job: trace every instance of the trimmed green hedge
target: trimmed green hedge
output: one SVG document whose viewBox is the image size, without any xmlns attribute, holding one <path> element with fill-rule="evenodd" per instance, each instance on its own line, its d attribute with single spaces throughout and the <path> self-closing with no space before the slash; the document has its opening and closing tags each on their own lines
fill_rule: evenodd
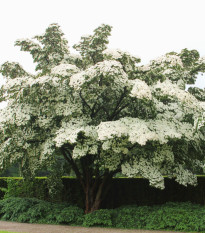
<svg viewBox="0 0 205 233">
<path fill-rule="evenodd" d="M 47 178 L 45 177 L 37 177 L 36 179 L 30 180 L 27 181 L 20 177 L 8 177 L 6 178 L 0 178 L 0 199 L 12 197 L 21 197 L 36 198 L 42 200 L 56 202 L 67 202 L 75 204 L 84 208 L 84 194 L 81 187 L 79 183 L 76 179 L 72 178 L 64 178 L 62 179 L 63 183 L 63 187 L 64 187 L 61 193 L 59 193 L 57 198 L 54 198 L 50 196 L 48 189 L 47 182 Z"/>
<path fill-rule="evenodd" d="M 2 198 L 17 197 L 34 197 L 43 200 L 47 200 L 48 198 L 48 191 L 46 185 L 45 179 L 37 179 L 30 181 L 25 181 L 21 178 L 8 178 L 6 179 L 0 179 L 0 189 L 2 196 Z"/>
<path fill-rule="evenodd" d="M 112 180 L 111 188 L 106 198 L 104 199 L 101 207 L 105 209 L 113 209 L 123 205 L 147 205 L 162 204 L 168 202 L 184 202 L 191 201 L 189 202 L 205 205 L 205 177 L 200 176 L 198 179 L 198 184 L 196 187 L 192 186 L 185 187 L 177 183 L 172 179 L 165 178 L 165 190 L 160 190 L 149 186 L 148 180 L 139 178 L 134 179 L 126 178 L 116 178 Z M 40 177 L 30 181 L 25 181 L 21 178 L 0 178 L 0 198 L 4 198 L 5 192 L 1 192 L 1 188 L 7 189 L 6 197 L 27 197 L 36 198 L 47 201 L 68 202 L 77 205 L 82 208 L 84 208 L 84 203 L 85 203 L 83 191 L 79 183 L 75 178 L 71 177 L 67 178 L 63 177 L 62 179 L 63 185 L 63 190 L 58 194 L 58 198 L 51 197 L 48 191 L 47 185 L 47 181 L 46 177 Z"/>
<path fill-rule="evenodd" d="M 129 206 L 124 206 L 114 209 L 103 209 L 84 215 L 83 210 L 76 206 L 65 203 L 52 203 L 36 199 L 37 198 L 9 198 L 0 201 L 0 220 L 34 223 L 43 223 L 62 224 L 75 225 L 89 227 L 110 227 L 114 228 L 137 229 L 160 230 L 168 230 L 188 232 L 195 231 L 200 232 L 205 231 L 205 210 L 204 206 L 188 203 L 190 202 L 180 203 L 174 203 L 170 202 L 163 205 L 145 206 L 137 206 L 133 205 Z"/>
</svg>

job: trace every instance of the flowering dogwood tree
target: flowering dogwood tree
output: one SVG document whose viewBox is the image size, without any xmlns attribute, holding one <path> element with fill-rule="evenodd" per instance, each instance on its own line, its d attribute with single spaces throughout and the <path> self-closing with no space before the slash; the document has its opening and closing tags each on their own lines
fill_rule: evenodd
<svg viewBox="0 0 205 233">
<path fill-rule="evenodd" d="M 93 35 L 83 36 L 78 44 L 73 46 L 79 53 L 74 54 L 70 53 L 67 41 L 58 24 L 51 24 L 46 30 L 44 34 L 31 39 L 21 39 L 16 41 L 15 45 L 20 46 L 21 50 L 31 54 L 36 65 L 37 74 L 33 75 L 28 73 L 16 62 L 6 62 L 1 67 L 1 73 L 6 79 L 6 83 L 1 89 L 1 101 L 7 101 L 7 107 L 1 110 L 0 117 L 0 168 L 3 169 L 16 162 L 20 162 L 23 175 L 32 176 L 40 167 L 51 166 L 61 155 L 65 160 L 66 164 L 71 167 L 85 192 L 86 205 L 86 214 L 99 208 L 102 200 L 108 190 L 110 180 L 117 172 L 129 177 L 134 177 L 139 175 L 149 180 L 151 186 L 164 189 L 164 175 L 165 175 L 186 186 L 187 184 L 196 185 L 196 172 L 203 172 L 205 161 L 204 155 L 205 143 L 205 135 L 203 130 L 195 130 L 195 123 L 205 109 L 205 91 L 198 88 L 191 88 L 187 92 L 185 88 L 186 84 L 194 84 L 198 73 L 205 71 L 205 59 L 200 57 L 197 51 L 184 49 L 180 53 L 170 52 L 146 65 L 138 65 L 141 59 L 118 49 L 108 49 L 107 44 L 111 31 L 111 27 L 104 24 L 95 29 Z"/>
</svg>

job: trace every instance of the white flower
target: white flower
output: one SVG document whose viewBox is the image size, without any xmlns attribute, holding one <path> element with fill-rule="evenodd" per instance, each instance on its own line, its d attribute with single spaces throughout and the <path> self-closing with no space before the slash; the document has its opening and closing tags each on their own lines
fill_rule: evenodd
<svg viewBox="0 0 205 233">
<path fill-rule="evenodd" d="M 133 163 L 129 163 L 127 162 L 123 164 L 122 163 L 121 169 L 122 167 L 122 174 L 123 174 L 129 177 L 141 176 L 149 180 L 150 185 L 155 187 L 157 188 L 164 189 L 164 179 L 160 171 L 157 167 L 152 165 L 148 160 L 142 157 L 141 159 L 139 155 L 138 156 L 140 159 L 136 159 Z"/>
<path fill-rule="evenodd" d="M 70 81 L 69 85 L 75 88 L 76 89 L 80 89 L 82 85 L 86 82 L 90 82 L 93 79 L 97 77 L 99 80 L 100 75 L 102 75 L 105 77 L 110 77 L 114 78 L 116 83 L 119 85 L 121 84 L 122 85 L 128 81 L 127 74 L 123 71 L 122 66 L 118 61 L 110 60 L 111 61 L 106 61 L 100 62 L 95 65 L 90 67 L 84 71 L 78 72 L 80 73 L 75 74 L 70 77 Z"/>
<path fill-rule="evenodd" d="M 74 88 L 76 89 L 80 89 L 80 87 L 85 81 L 85 72 L 83 71 L 81 72 L 80 72 L 71 76 L 69 85 Z"/>
<path fill-rule="evenodd" d="M 164 55 L 160 57 L 159 57 L 151 62 L 151 64 L 155 64 L 163 66 L 168 65 L 172 67 L 177 66 L 177 65 L 181 67 L 183 67 L 183 64 L 180 57 L 176 55 L 173 55 L 168 54 Z"/>
<path fill-rule="evenodd" d="M 168 80 L 166 80 L 163 82 L 158 81 L 153 87 L 153 90 L 158 94 L 156 95 L 164 96 L 166 95 L 174 98 L 177 99 L 185 105 L 192 108 L 195 108 L 198 103 L 197 99 L 192 95 L 188 92 L 179 88 L 178 85 L 174 84 L 170 81 Z"/>
<path fill-rule="evenodd" d="M 79 70 L 75 65 L 67 64 L 61 64 L 57 66 L 56 65 L 53 69 L 52 67 L 51 73 L 54 75 L 59 75 L 64 77 L 66 76 L 70 76 L 74 73 L 80 72 L 79 71 Z"/>
<path fill-rule="evenodd" d="M 133 80 L 130 80 L 129 82 L 132 86 L 133 84 L 133 88 L 132 88 L 130 96 L 135 97 L 140 99 L 147 98 L 145 99 L 150 99 L 150 101 L 152 97 L 150 88 L 149 87 L 144 81 L 137 79 Z"/>
<path fill-rule="evenodd" d="M 103 51 L 103 54 L 107 56 L 105 57 L 109 57 L 114 59 L 118 59 L 122 57 L 122 55 L 120 54 L 118 49 L 107 49 Z"/>
</svg>

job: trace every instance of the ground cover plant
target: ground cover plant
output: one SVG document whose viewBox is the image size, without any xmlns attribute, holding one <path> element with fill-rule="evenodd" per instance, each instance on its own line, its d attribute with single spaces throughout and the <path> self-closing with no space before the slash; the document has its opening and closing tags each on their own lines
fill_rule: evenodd
<svg viewBox="0 0 205 233">
<path fill-rule="evenodd" d="M 80 225 L 82 224 L 83 214 L 84 216 L 83 210 L 75 206 L 70 205 L 67 203 L 57 203 L 59 204 L 44 201 L 33 198 L 9 198 L 0 201 L 0 212 L 1 220 L 10 221 L 24 222 L 35 223 L 44 223 L 59 224 Z"/>
<path fill-rule="evenodd" d="M 173 178 L 179 183 L 185 185 L 196 185 L 197 181 L 196 175 L 204 172 L 204 156 L 205 138 L 204 127 L 200 125 L 198 120 L 204 111 L 205 91 L 199 88 L 193 88 L 186 89 L 186 84 L 194 84 L 198 74 L 205 71 L 205 59 L 195 50 L 183 49 L 180 53 L 170 52 L 152 61 L 147 65 L 139 65 L 140 58 L 118 49 L 108 49 L 108 38 L 111 33 L 111 26 L 104 24 L 95 29 L 92 35 L 83 36 L 78 44 L 72 46 L 78 53 L 72 54 L 69 50 L 68 43 L 58 24 L 51 24 L 42 35 L 38 35 L 31 39 L 21 39 L 16 41 L 15 45 L 31 54 L 36 65 L 37 74 L 31 74 L 25 71 L 21 65 L 15 62 L 5 62 L 0 70 L 7 83 L 1 87 L 0 101 L 7 101 L 7 107 L 0 111 L 0 167 L 2 171 L 12 164 L 18 163 L 23 177 L 27 180 L 31 179 L 41 169 L 47 169 L 50 174 L 49 192 L 55 196 L 60 192 L 62 185 L 60 180 L 62 173 L 74 173 L 79 181 L 85 194 L 85 212 L 89 213 L 99 209 L 102 202 L 109 190 L 112 177 L 118 173 L 128 177 L 141 176 L 149 180 L 151 186 L 164 189 L 164 175 Z"/>
<path fill-rule="evenodd" d="M 205 231 L 205 210 L 204 206 L 193 204 L 188 202 L 176 203 L 170 202 L 162 205 L 146 206 L 124 206 L 114 209 L 101 209 L 88 214 L 84 214 L 84 210 L 79 207 L 67 204 L 56 204 L 39 200 L 34 198 L 9 198 L 0 201 L 0 220 L 34 223 L 40 223 L 63 224 L 90 227 L 101 227 L 133 229 L 164 230 L 168 230 L 188 232 L 200 232 Z"/>
</svg>

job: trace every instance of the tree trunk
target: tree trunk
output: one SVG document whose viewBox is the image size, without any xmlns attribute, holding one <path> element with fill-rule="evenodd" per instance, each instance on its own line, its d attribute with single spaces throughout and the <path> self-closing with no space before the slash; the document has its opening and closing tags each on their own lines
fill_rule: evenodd
<svg viewBox="0 0 205 233">
<path fill-rule="evenodd" d="M 86 189 L 85 196 L 85 212 L 86 214 L 94 211 L 99 209 L 100 207 L 101 201 L 102 201 L 101 197 L 102 195 L 102 191 L 98 190 L 97 193 L 91 189 Z"/>
<path fill-rule="evenodd" d="M 102 175 L 100 177 L 98 169 L 97 171 L 96 169 L 96 174 L 94 174 L 94 170 L 90 169 L 90 165 L 94 161 L 89 161 L 89 158 L 83 158 L 80 160 L 81 164 L 82 171 L 81 172 L 79 168 L 73 159 L 71 155 L 71 153 L 68 149 L 62 148 L 62 153 L 67 162 L 70 164 L 78 179 L 82 187 L 85 194 L 85 212 L 86 214 L 94 211 L 99 209 L 103 199 L 105 198 L 110 188 L 109 182 L 111 181 L 114 174 L 118 172 L 118 170 L 116 170 L 112 172 L 106 172 Z"/>
<path fill-rule="evenodd" d="M 86 188 L 85 195 L 86 196 L 85 201 L 85 214 L 90 213 L 99 209 L 103 199 L 104 199 L 108 190 L 107 188 L 105 193 L 105 185 L 107 185 L 108 177 L 110 176 L 106 175 L 108 176 L 104 176 L 104 178 L 100 180 L 98 185 L 97 186 L 95 182 L 90 188 L 90 184 L 86 184 Z"/>
</svg>

